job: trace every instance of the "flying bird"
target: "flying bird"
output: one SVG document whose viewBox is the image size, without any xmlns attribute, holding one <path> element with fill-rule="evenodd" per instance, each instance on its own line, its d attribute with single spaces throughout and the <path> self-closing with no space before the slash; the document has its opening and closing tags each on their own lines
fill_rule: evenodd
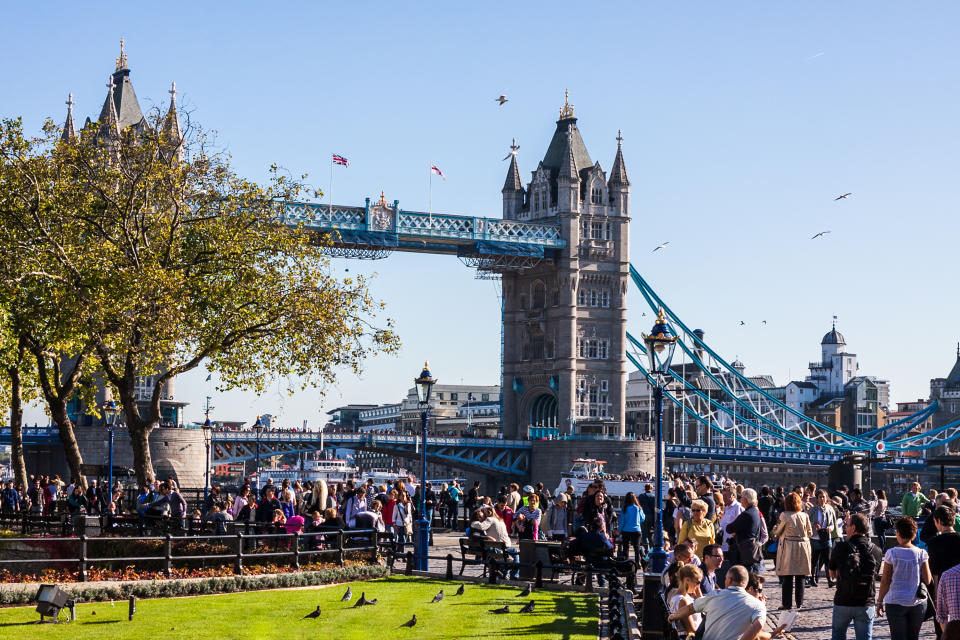
<svg viewBox="0 0 960 640">
<path fill-rule="evenodd" d="M 500 106 L 502 106 L 509 100 L 506 96 L 501 94 L 499 97 L 494 100 L 499 103 Z"/>
<path fill-rule="evenodd" d="M 361 607 L 367 604 L 368 602 L 365 597 L 365 592 L 362 592 L 360 599 L 358 599 L 354 605 L 354 608 L 359 607 Z"/>
<path fill-rule="evenodd" d="M 320 617 L 321 613 L 321 611 L 320 606 L 316 606 L 318 607 L 313 611 L 307 614 L 303 619 L 315 619 Z"/>
<path fill-rule="evenodd" d="M 745 321 L 740 320 L 742 321 L 740 321 L 740 326 L 745 326 Z"/>
<path fill-rule="evenodd" d="M 656 252 L 657 251 L 665 248 L 669 243 L 669 241 L 665 241 L 656 247 L 652 252 Z"/>
<path fill-rule="evenodd" d="M 812 235 L 811 240 L 816 238 L 826 236 L 824 235 L 828 234 L 832 232 L 828 230 L 827 231 L 823 231 L 819 232 L 813 236 Z"/>
<path fill-rule="evenodd" d="M 529 595 L 532 591 L 532 587 L 529 583 L 516 597 L 525 597 Z"/>
<path fill-rule="evenodd" d="M 464 594 L 465 589 L 465 585 L 461 584 L 457 590 L 455 594 L 455 595 L 460 596 Z"/>
<path fill-rule="evenodd" d="M 847 199 L 848 197 L 852 195 L 852 191 L 847 193 L 843 194 L 835 198 L 835 201 L 843 199 Z"/>
<path fill-rule="evenodd" d="M 349 601 L 352 597 L 352 588 L 348 586 L 348 588 L 344 594 L 341 599 L 341 602 Z"/>
<path fill-rule="evenodd" d="M 402 624 L 401 627 L 412 627 L 416 625 L 417 623 L 417 616 L 414 614 L 410 620 Z"/>
<path fill-rule="evenodd" d="M 532 600 L 520 610 L 520 613 L 532 613 L 534 610 L 535 605 L 535 601 Z"/>
<path fill-rule="evenodd" d="M 767 324 L 767 322 L 768 321 L 764 320 L 763 319 L 762 324 Z"/>
<path fill-rule="evenodd" d="M 439 602 L 443 599 L 444 595 L 442 588 L 434 597 L 431 602 L 431 603 L 435 603 Z"/>
<path fill-rule="evenodd" d="M 495 614 L 505 614 L 509 613 L 509 605 L 504 605 L 502 608 L 498 609 L 492 609 L 488 611 Z"/>
</svg>

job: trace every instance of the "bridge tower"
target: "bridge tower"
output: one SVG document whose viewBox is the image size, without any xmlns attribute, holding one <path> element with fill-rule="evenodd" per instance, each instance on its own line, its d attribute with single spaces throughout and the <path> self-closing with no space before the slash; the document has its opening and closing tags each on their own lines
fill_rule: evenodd
<svg viewBox="0 0 960 640">
<path fill-rule="evenodd" d="M 573 106 L 566 99 L 549 146 L 525 188 L 521 180 L 515 148 L 502 192 L 504 219 L 559 224 L 566 246 L 558 250 L 553 259 L 530 269 L 506 271 L 502 276 L 504 304 L 503 409 L 502 421 L 505 438 L 525 437 L 532 426 L 534 435 L 553 433 L 564 435 L 595 434 L 624 435 L 626 372 L 625 349 L 626 315 L 625 298 L 629 268 L 629 183 L 622 154 L 622 136 L 617 136 L 618 147 L 609 177 L 599 164 L 592 161 L 578 129 Z"/>
</svg>

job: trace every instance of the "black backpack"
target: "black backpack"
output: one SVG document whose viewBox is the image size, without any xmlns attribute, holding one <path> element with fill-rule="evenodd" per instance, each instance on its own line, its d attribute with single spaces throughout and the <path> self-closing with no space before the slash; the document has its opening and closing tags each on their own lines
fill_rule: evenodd
<svg viewBox="0 0 960 640">
<path fill-rule="evenodd" d="M 872 543 L 855 542 L 847 541 L 851 549 L 844 559 L 839 568 L 838 590 L 842 590 L 843 594 L 849 598 L 866 601 L 872 596 L 878 567 L 874 556 L 871 552 Z"/>
</svg>

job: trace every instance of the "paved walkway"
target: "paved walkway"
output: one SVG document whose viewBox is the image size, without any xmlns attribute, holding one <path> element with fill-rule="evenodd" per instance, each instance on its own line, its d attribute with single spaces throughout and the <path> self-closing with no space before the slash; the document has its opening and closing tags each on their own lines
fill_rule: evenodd
<svg viewBox="0 0 960 640">
<path fill-rule="evenodd" d="M 790 635 L 796 640 L 829 640 L 831 632 L 831 625 L 834 589 L 827 588 L 825 580 L 821 580 L 819 587 L 805 589 L 804 607 L 800 612 L 797 624 Z M 775 619 L 779 613 L 778 608 L 781 604 L 781 589 L 773 568 L 772 562 L 768 560 L 764 593 L 768 599 L 767 606 L 770 617 Z M 453 532 L 435 534 L 431 555 L 444 556 L 449 553 L 459 560 L 459 535 Z M 890 638 L 889 626 L 885 617 L 875 620 L 873 638 L 878 639 Z M 935 636 L 932 621 L 926 621 L 923 626 L 920 637 L 923 640 L 932 640 Z M 430 560 L 430 572 L 443 573 L 446 569 L 446 563 L 442 560 Z M 480 576 L 483 568 L 475 566 L 467 566 L 463 575 Z M 847 635 L 850 640 L 854 638 L 852 624 Z M 458 560 L 454 565 L 455 575 L 459 570 L 460 564 Z"/>
</svg>

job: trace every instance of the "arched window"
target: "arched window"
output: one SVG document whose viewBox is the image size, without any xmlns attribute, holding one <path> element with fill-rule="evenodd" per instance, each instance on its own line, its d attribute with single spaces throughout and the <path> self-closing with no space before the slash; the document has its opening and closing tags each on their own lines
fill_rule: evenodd
<svg viewBox="0 0 960 640">
<path fill-rule="evenodd" d="M 525 295 L 521 295 L 519 299 L 519 302 L 520 310 L 526 310 L 527 308 L 527 300 Z"/>
<path fill-rule="evenodd" d="M 541 309 L 546 306 L 545 299 L 545 287 L 543 282 L 538 281 L 534 283 L 532 291 L 531 306 L 532 309 Z"/>
<path fill-rule="evenodd" d="M 591 203 L 599 205 L 603 203 L 602 200 L 602 188 L 594 186 L 591 191 Z"/>
</svg>

